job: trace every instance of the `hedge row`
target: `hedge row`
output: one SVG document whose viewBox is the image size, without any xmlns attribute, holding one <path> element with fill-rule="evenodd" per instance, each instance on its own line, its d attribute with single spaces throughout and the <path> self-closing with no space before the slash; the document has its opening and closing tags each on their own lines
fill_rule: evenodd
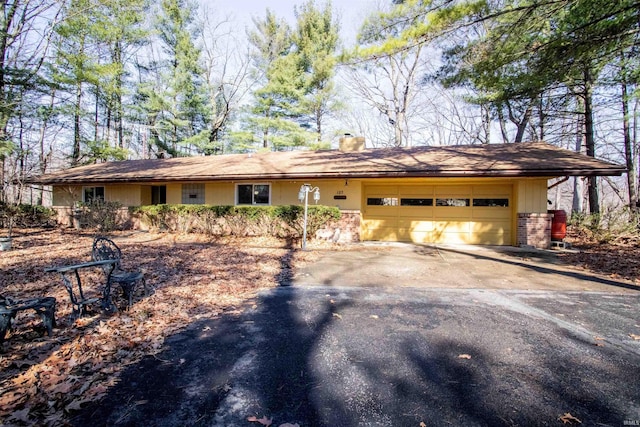
<svg viewBox="0 0 640 427">
<path fill-rule="evenodd" d="M 185 233 L 194 232 L 212 235 L 258 236 L 267 235 L 285 238 L 294 238 L 302 236 L 303 228 L 304 207 L 296 205 L 270 206 L 167 205 L 144 206 L 132 208 L 132 213 L 152 229 Z M 313 205 L 308 208 L 307 232 L 310 237 L 314 236 L 315 232 L 327 224 L 340 218 L 341 214 L 339 208 Z"/>
<path fill-rule="evenodd" d="M 37 205 L 21 204 L 8 204 L 0 202 L 0 228 L 8 228 L 12 221 L 12 226 L 23 227 L 39 227 L 52 225 L 56 213 L 53 209 Z"/>
</svg>

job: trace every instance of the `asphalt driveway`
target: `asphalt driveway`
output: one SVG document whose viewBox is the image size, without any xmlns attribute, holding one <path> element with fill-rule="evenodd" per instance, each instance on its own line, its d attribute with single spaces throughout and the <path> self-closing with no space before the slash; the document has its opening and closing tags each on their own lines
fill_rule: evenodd
<svg viewBox="0 0 640 427">
<path fill-rule="evenodd" d="M 424 265 L 419 272 L 407 270 L 407 263 L 392 262 L 410 254 L 388 253 L 397 275 L 366 257 L 326 253 L 331 257 L 360 261 L 358 273 L 348 264 L 322 268 L 324 276 L 307 268 L 296 273 L 294 284 L 266 292 L 247 304 L 242 314 L 229 314 L 196 322 L 187 330 L 168 339 L 163 352 L 126 369 L 119 382 L 100 403 L 86 407 L 74 420 L 74 425 L 161 426 L 203 425 L 208 426 L 364 426 L 533 426 L 561 425 L 604 426 L 640 425 L 640 294 L 628 285 L 586 276 L 528 256 L 453 250 L 435 255 L 427 249 L 411 249 L 415 257 L 442 257 L 439 267 Z M 579 289 L 533 289 L 527 282 L 539 284 L 569 280 Z M 497 262 L 492 269 L 469 264 L 469 256 L 481 262 Z M 414 287 L 403 280 L 415 274 L 422 280 Z M 462 270 L 457 257 L 466 258 L 467 270 Z M 513 278 L 511 267 L 525 276 Z M 356 286 L 348 286 L 352 276 Z"/>
</svg>

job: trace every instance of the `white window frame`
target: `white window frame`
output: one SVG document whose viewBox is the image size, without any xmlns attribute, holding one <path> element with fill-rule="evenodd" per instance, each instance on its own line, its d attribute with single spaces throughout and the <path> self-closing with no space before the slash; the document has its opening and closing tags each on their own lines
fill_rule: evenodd
<svg viewBox="0 0 640 427">
<path fill-rule="evenodd" d="M 272 202 L 272 183 L 268 182 L 248 182 L 244 183 L 235 183 L 235 205 L 240 206 L 271 206 Z M 268 198 L 268 203 L 265 204 L 261 203 L 259 204 L 254 202 L 254 198 L 252 197 L 252 204 L 244 204 L 246 203 L 240 204 L 239 201 L 239 192 L 238 190 L 239 186 L 246 186 L 251 185 L 252 187 L 258 185 L 264 185 L 268 186 L 269 191 Z"/>
</svg>

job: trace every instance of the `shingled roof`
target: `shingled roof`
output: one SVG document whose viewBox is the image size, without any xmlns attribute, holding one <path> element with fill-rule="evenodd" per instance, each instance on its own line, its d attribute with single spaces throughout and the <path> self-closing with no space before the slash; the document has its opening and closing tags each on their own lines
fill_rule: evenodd
<svg viewBox="0 0 640 427">
<path fill-rule="evenodd" d="M 534 143 L 471 145 L 376 149 L 354 152 L 344 152 L 336 150 L 275 152 L 125 161 L 103 163 L 73 168 L 33 178 L 29 182 L 41 184 L 85 184 L 179 181 L 183 182 L 249 180 L 347 178 L 422 177 L 478 177 L 579 176 L 620 175 L 626 171 L 623 166 L 599 160 L 541 142 Z"/>
</svg>

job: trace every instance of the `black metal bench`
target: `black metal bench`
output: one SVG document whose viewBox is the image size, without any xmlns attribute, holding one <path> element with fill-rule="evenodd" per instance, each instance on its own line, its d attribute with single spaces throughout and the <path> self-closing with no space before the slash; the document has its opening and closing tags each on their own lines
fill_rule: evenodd
<svg viewBox="0 0 640 427">
<path fill-rule="evenodd" d="M 52 330 L 56 325 L 55 317 L 56 299 L 53 297 L 48 297 L 20 300 L 14 300 L 10 298 L 0 296 L 0 344 L 3 343 L 7 332 L 12 329 L 16 317 L 19 311 L 32 309 L 41 317 L 43 324 L 47 331 L 50 337 L 52 334 Z"/>
<path fill-rule="evenodd" d="M 138 270 L 136 271 L 125 271 L 120 268 L 120 263 L 122 255 L 120 248 L 111 240 L 105 237 L 98 236 L 94 240 L 92 250 L 92 259 L 96 261 L 113 260 L 118 260 L 112 272 L 110 278 L 111 284 L 116 284 L 120 285 L 124 297 L 128 302 L 128 307 L 131 308 L 134 293 L 138 284 L 141 284 L 144 289 L 145 295 L 149 294 L 143 271 Z"/>
</svg>

